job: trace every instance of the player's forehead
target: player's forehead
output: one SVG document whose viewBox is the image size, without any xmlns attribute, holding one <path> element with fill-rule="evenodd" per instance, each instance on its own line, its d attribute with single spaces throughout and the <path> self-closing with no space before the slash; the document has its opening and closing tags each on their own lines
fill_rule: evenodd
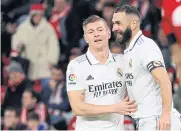
<svg viewBox="0 0 181 131">
<path fill-rule="evenodd" d="M 5 116 L 9 115 L 7 116 L 12 115 L 10 116 L 15 115 L 15 111 L 11 110 L 6 110 L 5 112 Z"/>
<path fill-rule="evenodd" d="M 127 20 L 127 14 L 126 16 L 125 12 L 118 12 L 113 14 L 112 22 L 114 23 L 119 22 L 123 22 Z"/>
<path fill-rule="evenodd" d="M 91 23 L 89 23 L 86 25 L 86 29 L 87 31 L 90 30 L 96 30 L 100 28 L 105 29 L 106 29 L 106 25 L 107 26 L 105 22 L 103 20 L 99 20 Z"/>
</svg>

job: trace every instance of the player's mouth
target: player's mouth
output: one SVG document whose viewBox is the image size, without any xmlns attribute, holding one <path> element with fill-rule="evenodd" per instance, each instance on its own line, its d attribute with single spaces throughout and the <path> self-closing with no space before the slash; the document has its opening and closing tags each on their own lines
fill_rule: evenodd
<svg viewBox="0 0 181 131">
<path fill-rule="evenodd" d="M 123 36 L 122 35 L 122 33 L 117 33 L 116 35 L 119 37 Z"/>
<path fill-rule="evenodd" d="M 101 39 L 98 39 L 94 40 L 94 42 L 99 42 L 103 40 Z"/>
<path fill-rule="evenodd" d="M 122 39 L 123 36 L 122 33 L 117 33 L 116 36 L 117 39 Z"/>
<path fill-rule="evenodd" d="M 116 37 L 122 37 L 123 33 L 122 31 L 115 31 L 114 34 Z"/>
</svg>

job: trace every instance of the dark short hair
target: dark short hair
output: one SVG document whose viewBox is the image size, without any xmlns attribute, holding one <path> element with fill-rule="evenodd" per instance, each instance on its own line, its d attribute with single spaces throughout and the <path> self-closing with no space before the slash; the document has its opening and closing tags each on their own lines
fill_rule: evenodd
<svg viewBox="0 0 181 131">
<path fill-rule="evenodd" d="M 62 65 L 58 64 L 56 64 L 52 66 L 54 67 L 52 68 L 59 70 L 63 70 Z"/>
<path fill-rule="evenodd" d="M 33 88 L 27 88 L 27 90 L 26 88 L 24 92 L 27 92 L 31 94 L 33 98 L 37 99 L 37 103 L 38 102 L 40 101 L 40 97 L 38 93 L 36 92 L 35 91 Z"/>
<path fill-rule="evenodd" d="M 120 45 L 113 42 L 111 43 L 110 44 L 110 49 L 115 48 L 113 47 L 118 48 L 116 47 L 120 48 Z"/>
<path fill-rule="evenodd" d="M 101 17 L 100 17 L 96 15 L 92 15 L 90 16 L 84 20 L 82 26 L 83 28 L 87 26 L 89 23 L 93 23 L 99 21 L 100 20 L 104 22 L 105 22 L 106 26 L 107 25 L 106 21 Z"/>
<path fill-rule="evenodd" d="M 117 7 L 114 11 L 114 13 L 123 12 L 124 12 L 128 15 L 132 14 L 137 16 L 141 22 L 141 17 L 140 13 L 135 6 L 127 5 L 129 4 L 124 4 L 124 5 Z"/>
<path fill-rule="evenodd" d="M 35 120 L 39 121 L 39 115 L 37 113 L 33 112 L 32 112 L 28 114 L 28 120 Z"/>
<path fill-rule="evenodd" d="M 10 106 L 9 106 L 5 109 L 5 113 L 7 111 L 15 112 L 16 117 L 19 117 L 20 115 L 20 110 L 18 108 Z"/>
</svg>

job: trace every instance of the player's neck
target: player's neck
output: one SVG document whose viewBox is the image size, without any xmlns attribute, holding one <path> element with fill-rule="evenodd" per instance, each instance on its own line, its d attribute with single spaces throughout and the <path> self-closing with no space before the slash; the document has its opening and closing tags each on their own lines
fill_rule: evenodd
<svg viewBox="0 0 181 131">
<path fill-rule="evenodd" d="M 126 47 L 127 48 L 128 48 L 131 42 L 140 30 L 139 28 L 138 30 L 132 31 L 132 35 L 130 40 L 127 42 Z"/>
<path fill-rule="evenodd" d="M 93 54 L 97 61 L 98 59 L 99 63 L 104 64 L 105 64 L 109 56 L 109 48 L 101 49 L 102 50 L 97 49 L 99 50 L 94 50 L 90 48 L 89 49 L 92 54 Z"/>
</svg>

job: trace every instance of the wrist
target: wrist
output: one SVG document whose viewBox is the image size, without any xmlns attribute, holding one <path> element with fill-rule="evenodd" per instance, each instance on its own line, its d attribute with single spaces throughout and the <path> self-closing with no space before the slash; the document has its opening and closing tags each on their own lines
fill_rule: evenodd
<svg viewBox="0 0 181 131">
<path fill-rule="evenodd" d="M 165 110 L 167 109 L 162 109 L 162 114 L 166 114 L 170 115 L 171 111 L 167 110 L 169 109 Z"/>
<path fill-rule="evenodd" d="M 117 104 L 113 104 L 115 105 L 111 105 L 112 109 L 112 111 L 110 112 L 114 113 L 118 113 L 117 109 L 118 110 Z"/>
</svg>

